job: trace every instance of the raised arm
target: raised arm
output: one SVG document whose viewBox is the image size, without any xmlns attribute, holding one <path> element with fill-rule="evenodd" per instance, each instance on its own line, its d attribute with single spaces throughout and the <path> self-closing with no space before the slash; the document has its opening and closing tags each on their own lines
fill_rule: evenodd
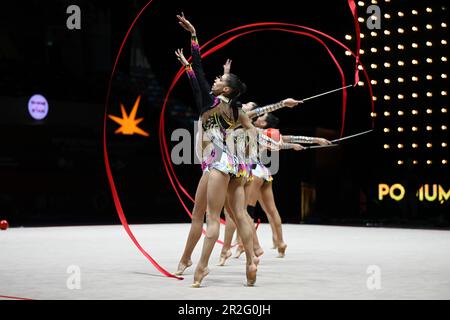
<svg viewBox="0 0 450 320">
<path fill-rule="evenodd" d="M 183 13 L 177 16 L 179 23 L 186 31 L 190 32 L 191 36 L 191 47 L 193 63 L 192 62 L 192 67 L 196 75 L 203 95 L 209 95 L 211 87 L 206 78 L 203 68 L 201 58 L 200 47 L 198 41 L 196 30 L 192 23 L 186 19 Z"/>
<path fill-rule="evenodd" d="M 201 92 L 200 86 L 196 77 L 196 75 L 191 66 L 185 57 L 183 53 L 183 49 L 179 49 L 175 51 L 175 55 L 176 55 L 178 59 L 185 69 L 193 92 L 196 106 L 198 110 L 199 114 L 201 114 L 203 105 L 202 93 Z"/>
</svg>

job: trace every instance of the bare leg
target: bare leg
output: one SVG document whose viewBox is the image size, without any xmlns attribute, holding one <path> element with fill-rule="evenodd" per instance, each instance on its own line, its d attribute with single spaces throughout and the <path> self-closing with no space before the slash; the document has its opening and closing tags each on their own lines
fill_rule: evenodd
<svg viewBox="0 0 450 320">
<path fill-rule="evenodd" d="M 195 200 L 194 207 L 192 213 L 192 219 L 191 226 L 183 254 L 178 265 L 178 270 L 174 273 L 179 276 L 183 274 L 186 268 L 192 266 L 191 256 L 193 251 L 201 236 L 202 230 L 206 209 L 206 203 L 207 197 L 206 197 L 208 178 L 209 173 L 204 173 L 199 181 L 195 196 Z"/>
<path fill-rule="evenodd" d="M 261 256 L 264 252 L 260 245 L 259 240 L 257 233 L 256 227 L 254 225 L 254 219 L 248 214 L 247 210 L 247 206 L 255 207 L 260 194 L 260 189 L 263 183 L 263 179 L 254 176 L 253 180 L 246 184 L 245 187 L 246 203 L 245 210 L 250 223 L 253 227 L 254 247 L 254 252 L 257 257 Z"/>
<path fill-rule="evenodd" d="M 259 261 L 258 257 L 254 257 L 253 244 L 253 237 L 252 232 L 253 224 L 250 225 L 243 209 L 245 204 L 245 193 L 243 183 L 244 185 L 243 179 L 231 179 L 228 191 L 228 196 L 230 200 L 230 205 L 235 217 L 237 230 L 243 242 L 246 256 L 246 266 L 247 286 L 253 286 L 256 281 L 257 265 Z"/>
<path fill-rule="evenodd" d="M 284 243 L 282 231 L 282 223 L 281 218 L 277 209 L 275 203 L 272 187 L 272 183 L 268 183 L 263 185 L 261 189 L 261 196 L 260 203 L 263 209 L 272 219 L 275 226 L 277 243 L 276 243 L 278 250 L 280 256 L 277 257 L 284 258 L 287 245 Z"/>
<path fill-rule="evenodd" d="M 213 169 L 209 174 L 207 189 L 207 214 L 206 218 L 207 222 L 206 236 L 205 236 L 200 260 L 195 270 L 193 287 L 199 287 L 204 277 L 209 273 L 208 266 L 209 259 L 215 244 L 219 236 L 220 228 L 220 214 L 224 204 L 230 178 L 229 176 L 215 169 Z"/>
<path fill-rule="evenodd" d="M 224 210 L 226 218 L 226 220 L 224 242 L 222 249 L 218 266 L 224 266 L 227 259 L 231 257 L 232 253 L 231 252 L 231 245 L 233 237 L 234 231 L 235 233 L 236 228 L 235 224 L 232 218 L 229 214 L 230 210 L 231 212 L 228 201 L 229 203 L 228 197 L 225 202 L 225 210 Z"/>
</svg>

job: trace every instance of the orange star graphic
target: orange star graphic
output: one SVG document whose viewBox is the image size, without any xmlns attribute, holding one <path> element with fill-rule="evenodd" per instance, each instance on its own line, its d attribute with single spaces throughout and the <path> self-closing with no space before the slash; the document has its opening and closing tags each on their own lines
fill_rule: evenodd
<svg viewBox="0 0 450 320">
<path fill-rule="evenodd" d="M 121 133 L 125 135 L 130 135 L 137 134 L 148 137 L 150 135 L 138 127 L 137 125 L 145 119 L 143 118 L 135 119 L 136 117 L 138 107 L 140 102 L 141 96 L 138 97 L 129 116 L 128 116 L 122 103 L 120 103 L 122 115 L 122 118 L 116 117 L 118 116 L 108 115 L 112 120 L 122 126 L 115 131 L 116 135 L 117 134 Z"/>
</svg>

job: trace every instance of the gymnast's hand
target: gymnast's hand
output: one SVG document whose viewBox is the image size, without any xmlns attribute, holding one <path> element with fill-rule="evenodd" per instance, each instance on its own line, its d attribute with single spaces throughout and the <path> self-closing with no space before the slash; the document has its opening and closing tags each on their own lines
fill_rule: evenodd
<svg viewBox="0 0 450 320">
<path fill-rule="evenodd" d="M 189 65 L 189 63 L 185 57 L 183 53 L 183 49 L 177 49 L 175 52 L 175 53 L 177 57 L 177 58 L 183 66 L 185 66 Z"/>
<path fill-rule="evenodd" d="M 293 144 L 293 148 L 295 151 L 299 151 L 304 150 L 304 147 L 302 145 L 298 144 Z"/>
<path fill-rule="evenodd" d="M 226 63 L 223 66 L 224 74 L 228 74 L 230 73 L 232 60 L 228 59 L 227 59 Z"/>
<path fill-rule="evenodd" d="M 315 138 L 315 141 L 314 142 L 320 145 L 331 145 L 332 143 L 332 142 L 326 139 L 322 138 Z"/>
<path fill-rule="evenodd" d="M 185 18 L 184 13 L 181 13 L 181 15 L 177 15 L 178 21 L 179 19 L 179 24 L 186 30 L 190 32 L 192 35 L 196 35 L 196 31 L 193 25 Z"/>
<path fill-rule="evenodd" d="M 283 100 L 283 106 L 285 106 L 291 108 L 292 108 L 300 103 L 303 103 L 303 101 L 297 100 L 290 98 Z"/>
</svg>

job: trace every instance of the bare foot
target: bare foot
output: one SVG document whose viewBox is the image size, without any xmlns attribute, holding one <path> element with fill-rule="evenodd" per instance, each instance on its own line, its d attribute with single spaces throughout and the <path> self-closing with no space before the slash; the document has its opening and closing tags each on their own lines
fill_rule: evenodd
<svg viewBox="0 0 450 320">
<path fill-rule="evenodd" d="M 218 264 L 216 265 L 220 266 L 224 266 L 227 259 L 231 257 L 232 255 L 232 254 L 231 250 L 226 250 L 228 251 L 224 254 L 225 253 L 221 253 L 220 258 L 220 260 Z"/>
<path fill-rule="evenodd" d="M 177 271 L 175 273 L 176 276 L 182 276 L 185 270 L 186 269 L 192 265 L 192 261 L 190 260 L 189 259 L 187 263 L 185 263 L 181 261 L 179 263 Z"/>
<path fill-rule="evenodd" d="M 258 257 L 262 256 L 264 254 L 264 250 L 260 247 L 259 248 L 254 250 L 255 255 Z"/>
<path fill-rule="evenodd" d="M 244 247 L 240 245 L 239 245 L 236 251 L 234 258 L 239 259 L 239 258 L 241 255 L 241 254 L 245 252 Z"/>
<path fill-rule="evenodd" d="M 194 288 L 199 288 L 203 279 L 209 274 L 209 270 L 207 267 L 203 269 L 204 268 L 197 267 L 194 274 L 194 282 L 191 286 Z"/>
<path fill-rule="evenodd" d="M 256 282 L 257 267 L 255 263 L 250 264 L 252 265 L 247 265 L 246 268 L 247 283 L 246 286 L 254 286 Z"/>
<path fill-rule="evenodd" d="M 278 258 L 283 258 L 285 257 L 285 253 L 287 246 L 287 244 L 283 243 L 282 244 L 278 246 L 278 254 L 279 252 Z"/>
</svg>

